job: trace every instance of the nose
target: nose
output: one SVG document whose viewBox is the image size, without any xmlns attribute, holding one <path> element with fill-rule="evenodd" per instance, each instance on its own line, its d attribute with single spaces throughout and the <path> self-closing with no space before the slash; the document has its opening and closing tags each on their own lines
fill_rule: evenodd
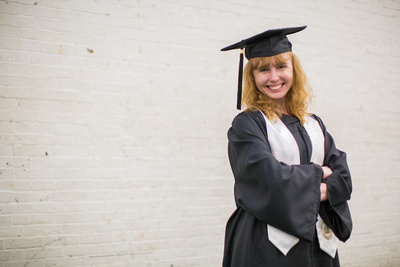
<svg viewBox="0 0 400 267">
<path fill-rule="evenodd" d="M 277 82 L 279 79 L 278 73 L 276 69 L 275 68 L 271 68 L 270 73 L 270 81 L 273 82 Z"/>
</svg>

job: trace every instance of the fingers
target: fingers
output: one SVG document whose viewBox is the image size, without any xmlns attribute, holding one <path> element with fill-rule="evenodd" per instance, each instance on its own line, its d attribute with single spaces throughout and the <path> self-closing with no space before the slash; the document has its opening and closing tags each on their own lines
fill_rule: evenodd
<svg viewBox="0 0 400 267">
<path fill-rule="evenodd" d="M 322 166 L 323 172 L 323 179 L 325 179 L 332 174 L 332 170 L 328 167 L 326 166 Z"/>
<path fill-rule="evenodd" d="M 321 193 L 320 200 L 321 201 L 326 201 L 327 199 L 327 185 L 325 183 L 321 183 L 320 188 Z"/>
</svg>

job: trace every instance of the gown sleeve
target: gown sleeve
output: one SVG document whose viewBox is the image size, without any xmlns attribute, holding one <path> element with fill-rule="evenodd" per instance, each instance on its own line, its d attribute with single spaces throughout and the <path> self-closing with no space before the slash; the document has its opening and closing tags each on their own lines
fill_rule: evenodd
<svg viewBox="0 0 400 267">
<path fill-rule="evenodd" d="M 325 138 L 325 152 L 324 165 L 332 169 L 332 174 L 322 181 L 327 184 L 328 197 L 328 201 L 321 202 L 320 209 L 320 214 L 324 221 L 333 231 L 340 240 L 344 242 L 349 238 L 352 230 L 352 220 L 347 200 L 350 200 L 352 191 L 352 184 L 350 172 L 347 163 L 346 153 L 336 148 L 334 140 L 331 135 L 327 132 L 326 128 L 322 121 L 319 117 L 315 116 L 319 122 L 323 131 Z"/>
<path fill-rule="evenodd" d="M 228 132 L 228 153 L 235 180 L 235 195 L 236 205 L 254 216 L 261 221 L 299 238 L 311 242 L 313 238 L 320 201 L 320 185 L 323 174 L 322 168 L 314 163 L 299 165 L 287 165 L 276 160 L 272 154 L 268 141 L 265 123 L 262 116 L 256 116 L 254 112 L 241 112 L 234 120 Z"/>
</svg>

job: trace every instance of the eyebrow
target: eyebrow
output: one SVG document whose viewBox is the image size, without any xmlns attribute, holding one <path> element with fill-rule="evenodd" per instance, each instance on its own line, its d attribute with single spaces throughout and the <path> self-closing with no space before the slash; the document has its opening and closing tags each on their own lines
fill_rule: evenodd
<svg viewBox="0 0 400 267">
<path fill-rule="evenodd" d="M 268 68 L 272 65 L 271 64 L 270 62 L 265 64 L 263 63 L 265 62 L 260 62 L 257 67 L 254 68 L 257 69 L 263 69 Z"/>
</svg>

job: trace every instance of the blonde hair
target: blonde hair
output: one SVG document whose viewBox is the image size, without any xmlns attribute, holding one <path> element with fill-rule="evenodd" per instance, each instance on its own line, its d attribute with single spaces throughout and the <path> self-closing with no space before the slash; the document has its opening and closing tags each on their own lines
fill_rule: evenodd
<svg viewBox="0 0 400 267">
<path fill-rule="evenodd" d="M 267 67 L 271 64 L 273 58 L 277 64 L 283 64 L 290 56 L 293 66 L 293 83 L 285 98 L 286 109 L 288 113 L 298 118 L 303 125 L 305 121 L 305 118 L 308 114 L 307 110 L 313 96 L 312 93 L 312 89 L 307 80 L 306 76 L 296 55 L 291 52 L 285 52 L 287 53 L 280 54 L 270 57 L 263 57 L 253 58 L 249 60 L 244 69 L 243 74 L 244 81 L 242 102 L 244 103 L 248 110 L 260 110 L 265 114 L 268 119 L 275 119 L 282 116 L 279 106 L 275 102 L 275 101 L 257 89 L 254 78 L 253 71 L 256 69 Z"/>
</svg>

